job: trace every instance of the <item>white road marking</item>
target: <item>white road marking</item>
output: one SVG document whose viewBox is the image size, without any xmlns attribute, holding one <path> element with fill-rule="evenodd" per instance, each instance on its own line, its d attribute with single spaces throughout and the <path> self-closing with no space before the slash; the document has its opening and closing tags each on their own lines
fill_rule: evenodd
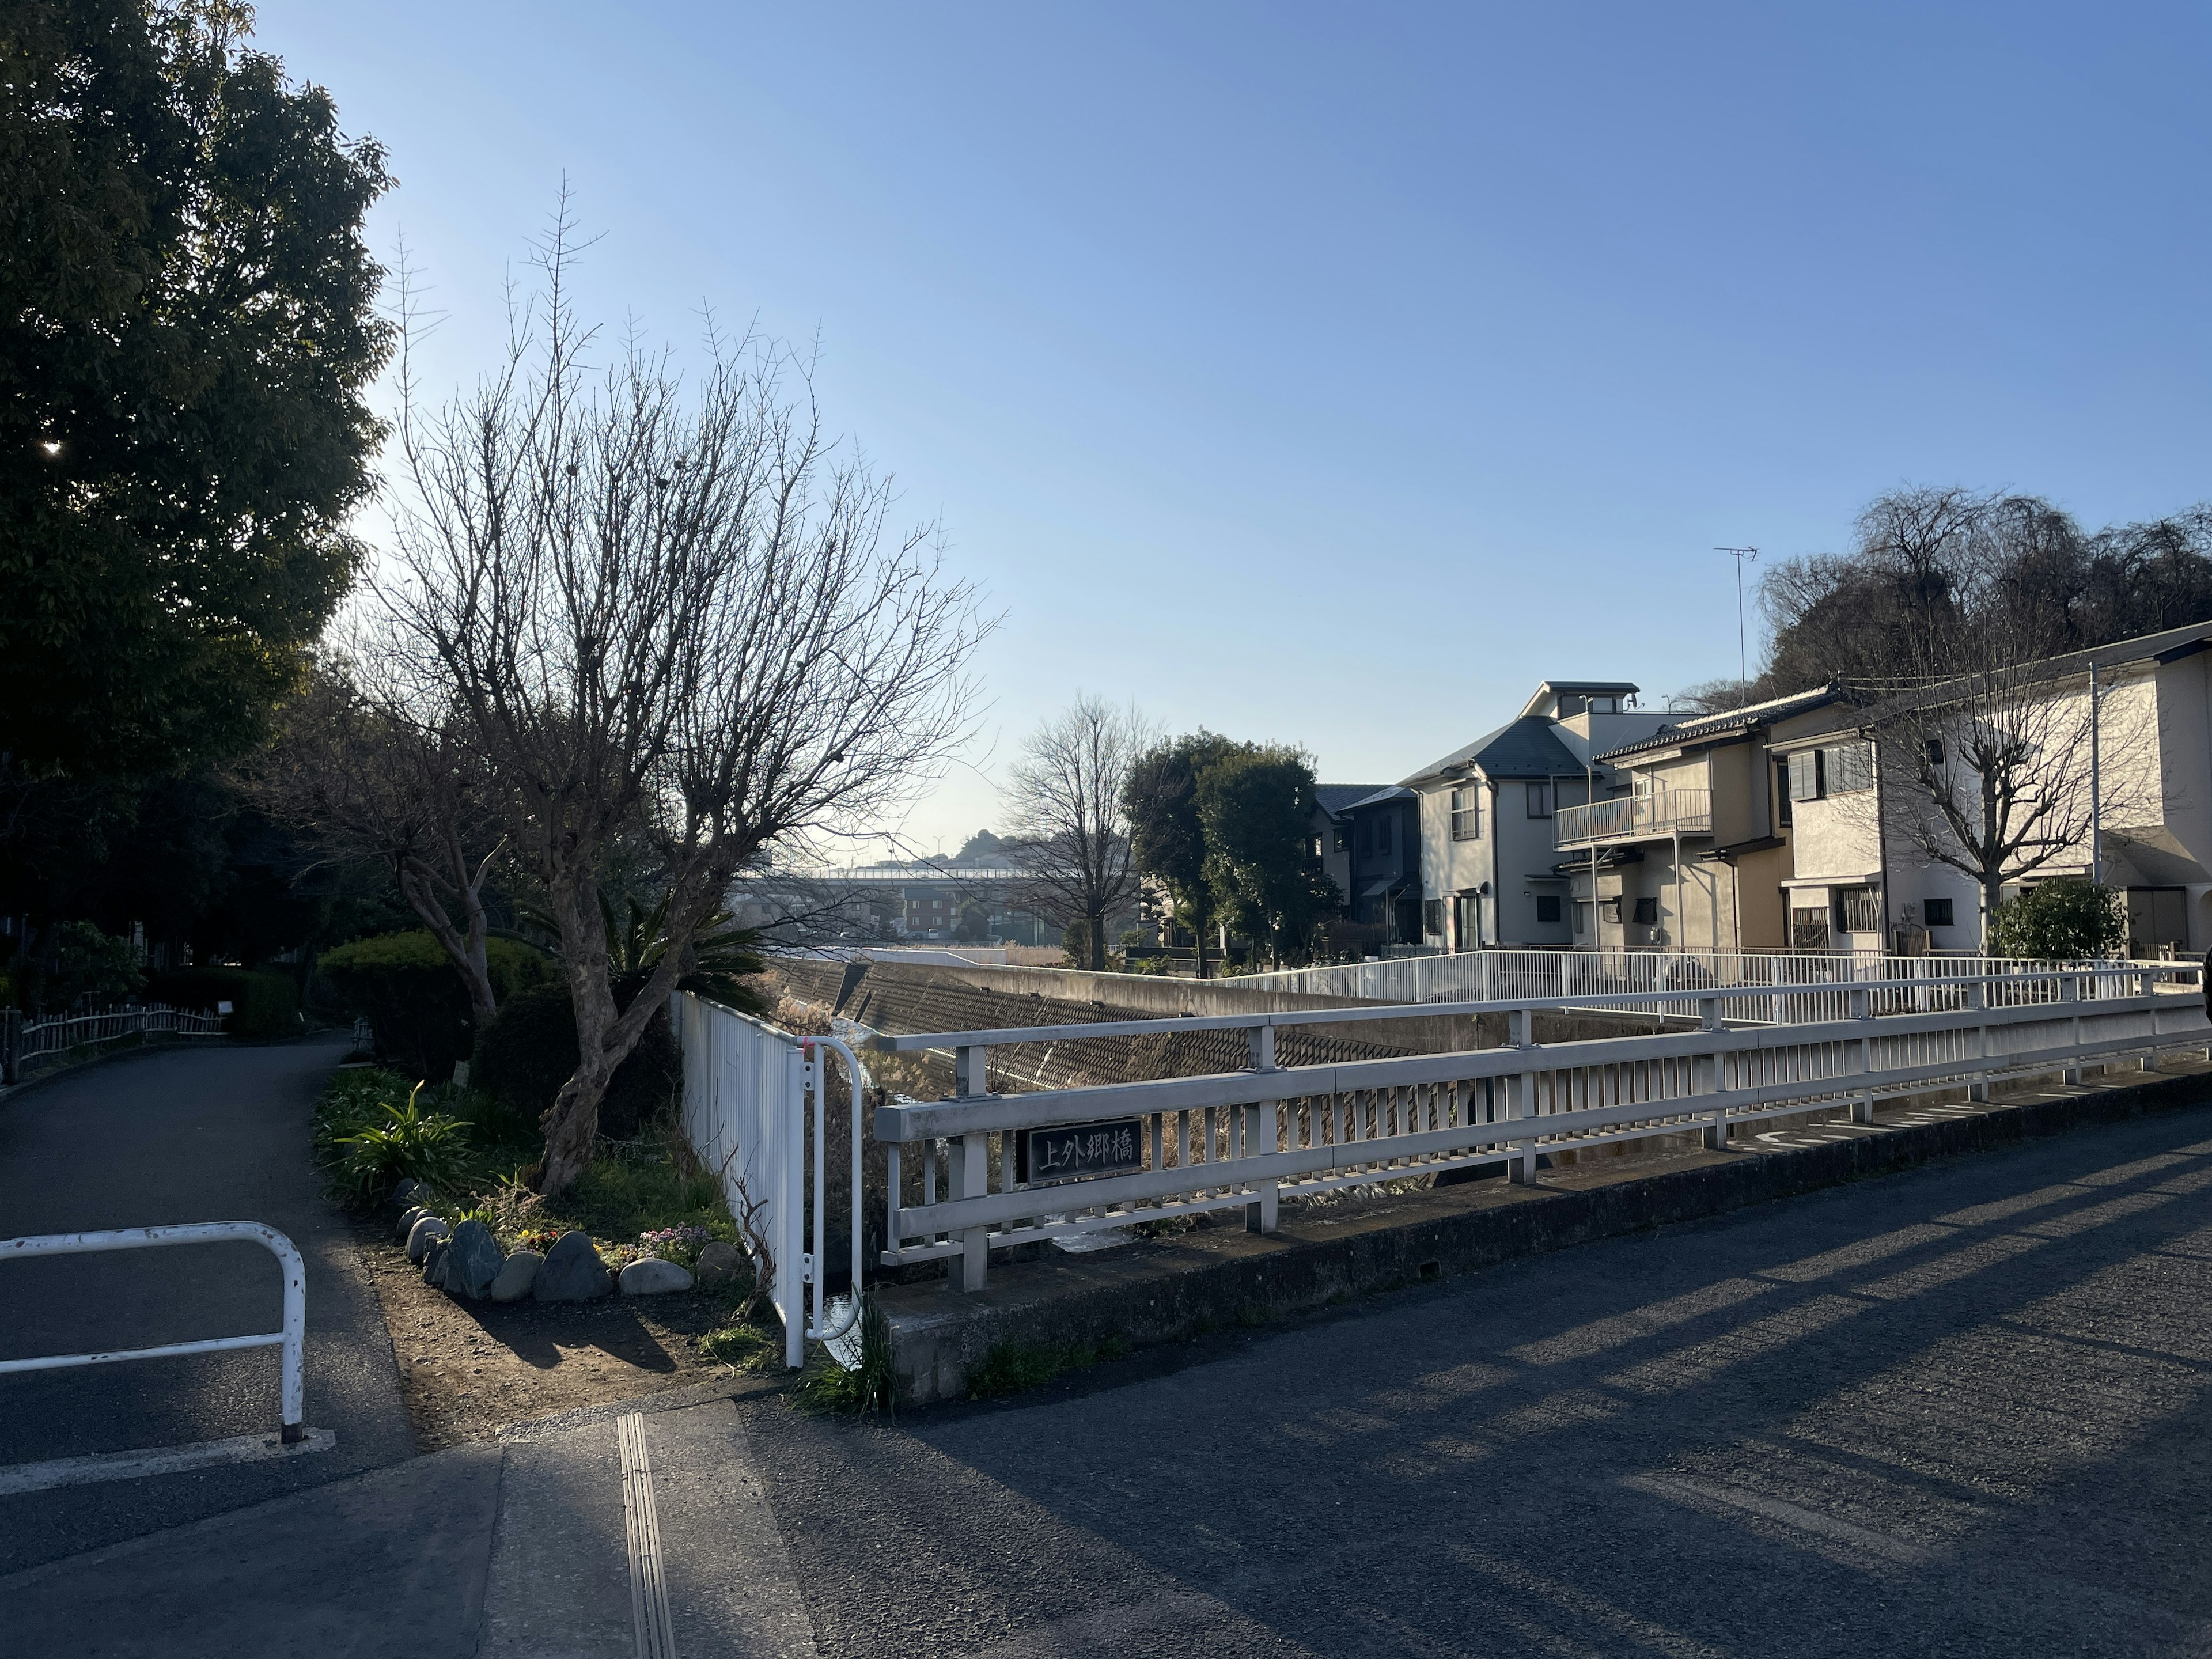
<svg viewBox="0 0 2212 1659">
<path fill-rule="evenodd" d="M 0 1496 L 68 1486 L 190 1471 L 211 1467 L 276 1460 L 333 1449 L 336 1441 L 334 1431 L 308 1428 L 301 1441 L 287 1446 L 276 1432 L 143 1450 L 106 1453 L 0 1468 Z"/>
<path fill-rule="evenodd" d="M 617 1419 L 616 1428 L 623 1477 L 624 1518 L 637 1659 L 674 1659 L 675 1650 L 661 1539 L 645 1431 L 645 1416 L 635 1411 Z"/>
</svg>

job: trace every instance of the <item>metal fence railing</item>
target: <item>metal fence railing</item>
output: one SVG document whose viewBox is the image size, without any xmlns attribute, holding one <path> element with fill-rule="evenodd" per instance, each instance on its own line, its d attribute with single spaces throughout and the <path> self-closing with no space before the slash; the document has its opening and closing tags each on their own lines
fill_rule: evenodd
<svg viewBox="0 0 2212 1659">
<path fill-rule="evenodd" d="M 2139 964 L 2110 962 L 2069 963 L 1974 957 L 1897 957 L 1872 952 L 1730 953 L 1695 951 L 1485 950 L 1243 975 L 1234 981 L 1240 986 L 1400 1003 L 1478 1002 L 1561 1000 L 1589 1011 L 1687 1015 L 1703 996 L 1719 994 L 1723 1020 L 1735 1024 L 1798 1024 L 1846 1017 L 1851 989 L 1869 989 L 1877 1013 L 1933 1011 L 1964 994 L 1941 982 L 1961 978 L 2014 981 L 1990 990 L 1996 1006 L 2048 997 L 2052 971 L 2087 974 L 2092 987 L 2124 982 Z"/>
<path fill-rule="evenodd" d="M 1554 845 L 1560 849 L 1607 841 L 1710 831 L 1711 823 L 1711 791 L 1702 787 L 1686 787 L 1643 795 L 1621 797 L 1558 809 L 1554 822 Z"/>
<path fill-rule="evenodd" d="M 0 1083 L 17 1083 L 23 1063 L 43 1055 L 109 1042 L 132 1036 L 166 1035 L 189 1037 L 223 1035 L 223 1018 L 222 1014 L 154 1005 L 130 1005 L 24 1023 L 18 1010 L 0 1011 Z"/>
<path fill-rule="evenodd" d="M 1578 994 L 875 1037 L 869 1046 L 890 1051 L 953 1050 L 959 1085 L 953 1098 L 878 1107 L 873 1133 L 890 1153 L 884 1198 L 886 1265 L 950 1257 L 957 1287 L 979 1287 L 993 1249 L 1237 1206 L 1254 1229 L 1272 1231 L 1280 1198 L 1498 1163 L 1529 1182 L 1539 1156 L 1635 1138 L 1692 1133 L 1719 1147 L 1735 1126 L 1777 1115 L 1838 1110 L 1867 1121 L 1876 1098 L 1964 1085 L 1980 1094 L 1997 1077 L 2057 1073 L 2075 1082 L 2084 1064 L 2153 1060 L 2160 1053 L 2212 1044 L 2195 965 L 2101 963 L 2075 968 L 2018 964 L 1980 973 L 1938 958 L 1929 974 L 1892 979 L 1873 970 L 1809 988 L 1764 984 L 1755 993 L 1810 1012 L 1796 1020 L 1731 1024 L 1723 1010 L 1753 990 L 1711 984 L 1614 993 L 1613 1006 L 1695 1012 L 1695 1030 L 1538 1045 L 1530 1039 L 1532 1012 L 1589 1006 Z M 990 1050 L 1000 1047 L 1208 1030 L 1246 1031 L 1252 1062 L 1238 1073 L 1003 1095 L 987 1092 Z M 1276 1066 L 1274 1034 L 1284 1027 L 1490 1012 L 1506 1015 L 1506 1047 L 1318 1066 Z"/>
</svg>

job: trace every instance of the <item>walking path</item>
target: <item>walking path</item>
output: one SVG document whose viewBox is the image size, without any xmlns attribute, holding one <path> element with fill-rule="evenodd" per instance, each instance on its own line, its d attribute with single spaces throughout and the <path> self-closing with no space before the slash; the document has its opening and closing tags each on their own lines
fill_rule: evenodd
<svg viewBox="0 0 2212 1659">
<path fill-rule="evenodd" d="M 337 1431 L 335 1449 L 283 1460 L 0 1498 L 0 1573 L 401 1462 L 415 1452 L 388 1334 L 345 1220 L 325 1200 L 308 1146 L 311 1104 L 346 1045 L 337 1037 L 282 1045 L 159 1049 L 123 1056 L 14 1091 L 0 1105 L 0 1237 L 229 1219 L 265 1222 L 289 1236 L 303 1254 L 307 1273 L 306 1412 L 309 1425 Z M 70 1353 L 275 1331 L 280 1324 L 280 1280 L 275 1259 L 259 1245 L 235 1243 L 0 1261 L 0 1358 Z M 275 1348 L 0 1376 L 0 1467 L 271 1432 L 279 1423 L 278 1353 Z"/>
</svg>

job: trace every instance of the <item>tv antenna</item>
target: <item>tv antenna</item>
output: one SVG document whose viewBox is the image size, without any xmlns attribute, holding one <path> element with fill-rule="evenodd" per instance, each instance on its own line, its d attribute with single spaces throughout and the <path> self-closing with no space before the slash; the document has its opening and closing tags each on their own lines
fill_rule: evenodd
<svg viewBox="0 0 2212 1659">
<path fill-rule="evenodd" d="M 1759 550 L 1754 546 L 1718 547 L 1714 550 L 1731 556 L 1736 562 L 1736 592 L 1739 621 L 1739 695 L 1747 698 L 1747 656 L 1743 595 L 1743 568 L 1746 563 L 1756 561 Z"/>
</svg>

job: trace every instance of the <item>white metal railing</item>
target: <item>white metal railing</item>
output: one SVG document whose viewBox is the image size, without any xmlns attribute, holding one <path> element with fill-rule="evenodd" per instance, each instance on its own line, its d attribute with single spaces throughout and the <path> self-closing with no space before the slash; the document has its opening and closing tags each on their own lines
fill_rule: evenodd
<svg viewBox="0 0 2212 1659">
<path fill-rule="evenodd" d="M 797 1036 L 690 993 L 671 995 L 671 1024 L 680 1042 L 684 1078 L 683 1121 L 689 1146 L 715 1175 L 753 1254 L 755 1269 L 768 1277 L 769 1298 L 784 1323 L 786 1364 L 801 1366 L 806 1340 L 834 1341 L 846 1334 L 858 1318 L 862 1266 L 861 1223 L 862 1091 L 866 1076 L 848 1044 L 835 1038 Z M 852 1271 L 855 1293 L 835 1326 L 824 1322 L 827 1090 L 822 1050 L 837 1052 L 847 1063 L 851 1121 Z M 812 1202 L 807 1202 L 808 1117 L 813 1119 Z"/>
<path fill-rule="evenodd" d="M 304 1263 L 298 1249 L 286 1236 L 263 1223 L 221 1222 L 176 1224 L 117 1231 L 23 1237 L 0 1242 L 0 1260 L 35 1256 L 108 1252 L 167 1246 L 241 1241 L 261 1243 L 276 1256 L 283 1275 L 282 1329 L 273 1334 L 209 1339 L 135 1349 L 0 1360 L 0 1375 L 276 1346 L 281 1346 L 281 1440 L 289 1446 L 303 1438 L 303 1359 L 305 1316 Z"/>
<path fill-rule="evenodd" d="M 1557 848 L 1608 841 L 1710 831 L 1711 823 L 1711 791 L 1701 787 L 1682 787 L 1640 795 L 1625 796 L 1558 809 L 1554 816 L 1554 844 Z"/>
<path fill-rule="evenodd" d="M 0 1079 L 16 1081 L 21 1063 L 41 1055 L 110 1042 L 134 1035 L 168 1034 L 182 1036 L 222 1036 L 222 1015 L 155 1005 L 120 1006 L 19 1024 L 18 1018 L 0 1019 Z"/>
<path fill-rule="evenodd" d="M 2020 981 L 1990 993 L 2001 1001 L 2047 995 L 2037 976 L 2056 970 L 2125 975 L 2128 963 L 2073 963 L 1972 957 L 1895 957 L 1873 951 L 1740 953 L 1704 951 L 1486 950 L 1237 976 L 1233 983 L 1256 988 L 1347 997 L 1396 1004 L 1517 1001 L 1531 998 L 1560 1000 L 1592 1012 L 1691 1013 L 1698 997 L 1719 992 L 1723 1020 L 1738 1024 L 1799 1024 L 1846 1017 L 1849 990 L 1858 986 L 1874 990 L 1877 1013 L 1908 1011 L 1942 1000 L 1936 981 L 1964 976 Z"/>
<path fill-rule="evenodd" d="M 1255 1230 L 1272 1230 L 1279 1197 L 1497 1163 L 1528 1182 L 1539 1154 L 1649 1136 L 1694 1133 L 1720 1146 L 1735 1123 L 1829 1109 L 1869 1119 L 1875 1098 L 1964 1085 L 1983 1093 L 1992 1078 L 2057 1071 L 2077 1081 L 2081 1065 L 2206 1047 L 2212 1033 L 2198 996 L 2176 994 L 2198 976 L 2195 967 L 2108 963 L 2092 969 L 1923 978 L 1899 989 L 1877 981 L 1838 986 L 1844 1015 L 1792 1025 L 1728 1025 L 1717 992 L 1690 996 L 1699 1023 L 1693 1030 L 1541 1045 L 1530 1040 L 1532 1012 L 1577 1006 L 1564 999 L 1318 1011 L 876 1037 L 869 1046 L 894 1051 L 953 1050 L 957 1092 L 945 1102 L 879 1106 L 873 1131 L 889 1150 L 884 1264 L 949 1258 L 956 1288 L 980 1286 L 992 1249 L 1236 1206 Z M 1249 1035 L 1251 1066 L 1236 1073 L 994 1097 L 985 1090 L 989 1049 L 1002 1045 L 1242 1029 Z M 1494 1012 L 1508 1016 L 1508 1047 L 1330 1065 L 1277 1067 L 1273 1037 L 1282 1028 Z M 1023 1177 L 1040 1166 L 1041 1149 L 1078 1178 L 1047 1182 Z M 909 1200 L 902 1167 L 907 1152 L 919 1152 L 918 1202 Z M 1685 1000 L 1680 994 L 1642 992 L 1620 1000 L 1663 1007 Z"/>
</svg>

